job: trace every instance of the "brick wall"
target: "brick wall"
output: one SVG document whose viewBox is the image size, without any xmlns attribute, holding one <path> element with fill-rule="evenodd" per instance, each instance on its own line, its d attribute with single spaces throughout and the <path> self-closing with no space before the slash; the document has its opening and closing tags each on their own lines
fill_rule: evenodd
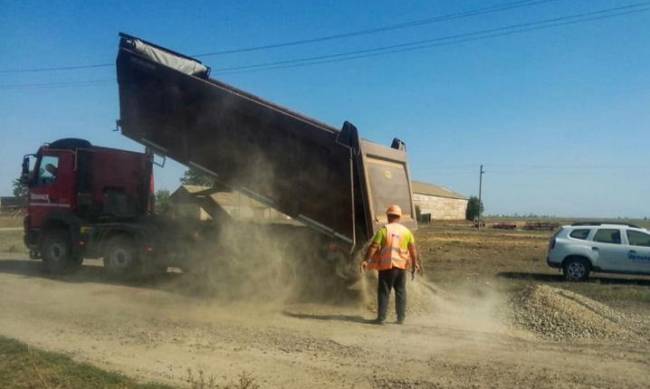
<svg viewBox="0 0 650 389">
<path fill-rule="evenodd" d="M 465 214 L 467 206 L 467 200 L 432 196 L 414 193 L 413 196 L 415 206 L 419 206 L 420 208 L 421 214 L 431 214 L 431 220 L 461 220 L 465 219 Z"/>
</svg>

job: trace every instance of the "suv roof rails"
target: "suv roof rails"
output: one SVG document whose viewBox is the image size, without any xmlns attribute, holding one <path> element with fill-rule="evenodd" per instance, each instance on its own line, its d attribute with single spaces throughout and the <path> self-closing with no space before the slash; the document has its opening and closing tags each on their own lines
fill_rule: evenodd
<svg viewBox="0 0 650 389">
<path fill-rule="evenodd" d="M 632 224 L 625 223 L 607 222 L 576 222 L 571 224 L 571 226 L 590 226 L 611 225 L 617 225 L 626 226 L 634 228 L 640 228 L 639 226 Z"/>
</svg>

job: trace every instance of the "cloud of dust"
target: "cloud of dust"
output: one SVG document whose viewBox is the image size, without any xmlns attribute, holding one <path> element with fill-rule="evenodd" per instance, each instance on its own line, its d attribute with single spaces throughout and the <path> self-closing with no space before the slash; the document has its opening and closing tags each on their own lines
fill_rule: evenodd
<svg viewBox="0 0 650 389">
<path fill-rule="evenodd" d="M 292 303 L 321 303 L 354 306 L 363 317 L 371 318 L 376 312 L 376 272 L 368 272 L 357 283 L 350 285 L 337 276 L 336 264 L 328 262 L 324 247 L 324 237 L 304 226 L 291 221 L 218 221 L 216 229 L 205 233 L 190 245 L 191 264 L 188 275 L 190 282 L 185 288 L 221 301 L 250 303 L 282 308 Z M 459 285 L 450 290 L 444 290 L 420 277 L 407 283 L 407 318 L 419 323 L 478 331 L 495 331 L 502 327 L 497 314 L 505 300 L 490 287 L 483 285 Z M 235 181 L 230 183 L 233 187 L 244 186 L 271 198 L 278 187 L 273 164 L 267 159 L 273 157 L 269 152 L 280 150 L 260 150 L 261 145 L 249 144 L 245 154 L 246 164 L 239 164 L 237 172 L 230 172 Z M 394 318 L 394 293 L 388 313 Z M 292 174 L 315 174 L 306 170 L 290 172 Z M 351 266 L 356 266 L 362 258 L 354 258 Z M 283 150 L 285 156 L 300 150 Z M 331 204 L 321 204 L 325 208 Z"/>
<path fill-rule="evenodd" d="M 195 231 L 187 245 L 188 264 L 184 282 L 178 283 L 177 287 L 184 288 L 184 292 L 205 296 L 225 302 L 240 302 L 279 306 L 289 302 L 304 302 L 357 303 L 359 292 L 347 288 L 343 280 L 337 277 L 335 264 L 328 260 L 326 237 L 289 218 L 239 220 L 235 217 L 231 220 L 216 220 L 212 227 L 201 230 L 190 224 L 184 229 Z M 247 168 L 236 173 L 237 182 L 231 183 L 234 187 L 242 186 L 255 189 L 268 196 L 276 187 L 273 172 L 262 153 L 247 155 Z"/>
<path fill-rule="evenodd" d="M 322 313 L 323 305 L 329 305 L 333 309 L 342 308 L 347 314 L 352 309 L 364 318 L 371 319 L 376 315 L 377 299 L 377 272 L 369 271 L 353 284 L 337 276 L 336 265 L 328 261 L 323 250 L 323 237 L 307 227 L 291 221 L 243 221 L 233 220 L 220 222 L 216 229 L 209 229 L 189 245 L 191 263 L 186 274 L 182 275 L 183 282 L 175 286 L 183 289 L 183 293 L 211 299 L 220 303 L 242 303 L 266 308 L 272 311 L 283 310 L 288 307 L 301 314 Z M 502 319 L 503 310 L 506 305 L 506 298 L 496 291 L 495 286 L 484 283 L 460 283 L 451 287 L 442 288 L 419 275 L 412 281 L 409 273 L 407 284 L 407 321 L 425 326 L 441 327 L 483 333 L 503 332 L 508 330 Z M 388 321 L 395 320 L 394 309 L 394 292 L 389 306 Z M 357 266 L 365 252 L 362 248 L 350 266 Z"/>
<path fill-rule="evenodd" d="M 503 314 L 507 299 L 492 286 L 484 282 L 480 283 L 460 283 L 452 287 L 442 288 L 418 275 L 412 280 L 409 272 L 407 283 L 407 321 L 420 325 L 440 327 L 471 331 L 475 333 L 491 333 L 508 331 L 508 327 L 503 320 Z M 377 307 L 377 272 L 368 272 L 360 281 L 362 293 L 363 306 L 367 311 L 376 313 Z M 389 304 L 387 320 L 391 321 L 396 319 L 394 305 L 394 291 Z"/>
</svg>

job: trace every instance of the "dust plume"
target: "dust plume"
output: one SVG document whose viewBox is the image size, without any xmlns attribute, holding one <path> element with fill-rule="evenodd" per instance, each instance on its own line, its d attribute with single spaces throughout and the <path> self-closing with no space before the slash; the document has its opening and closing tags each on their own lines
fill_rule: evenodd
<svg viewBox="0 0 650 389">
<path fill-rule="evenodd" d="M 507 330 L 502 319 L 502 313 L 506 303 L 506 298 L 493 287 L 489 285 L 464 284 L 460 283 L 454 287 L 442 288 L 429 281 L 425 277 L 417 275 L 413 280 L 409 274 L 407 284 L 407 322 L 413 322 L 419 325 L 444 327 L 479 332 L 503 332 Z M 377 272 L 368 272 L 359 282 L 358 288 L 362 290 L 361 297 L 365 311 L 376 315 L 377 305 Z M 387 320 L 392 322 L 396 319 L 394 308 L 394 292 L 389 303 Z"/>
<path fill-rule="evenodd" d="M 199 295 L 226 302 L 247 302 L 269 305 L 280 305 L 286 302 L 334 302 L 351 301 L 348 296 L 359 293 L 348 290 L 338 277 L 336 266 L 338 262 L 327 255 L 328 238 L 287 216 L 275 211 L 274 217 L 257 216 L 242 218 L 243 213 L 233 208 L 229 213 L 222 209 L 210 224 L 197 225 L 197 220 L 175 221 L 187 238 L 180 242 L 182 255 L 181 262 L 185 262 L 183 277 L 178 277 L 171 286 L 187 294 Z M 252 152 L 247 157 L 247 165 L 236 172 L 230 172 L 234 178 L 226 186 L 243 189 L 254 188 L 272 198 L 278 184 L 273 175 L 272 165 L 265 160 L 262 152 Z M 246 197 L 249 205 L 255 200 Z M 265 205 L 255 202 L 258 207 Z"/>
</svg>

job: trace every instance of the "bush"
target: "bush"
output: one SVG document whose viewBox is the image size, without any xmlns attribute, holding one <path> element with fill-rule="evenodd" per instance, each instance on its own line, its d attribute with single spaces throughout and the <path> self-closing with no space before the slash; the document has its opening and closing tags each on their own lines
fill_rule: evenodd
<svg viewBox="0 0 650 389">
<path fill-rule="evenodd" d="M 484 209 L 483 202 L 479 200 L 477 196 L 472 196 L 468 201 L 466 212 L 466 220 L 470 220 L 470 221 L 474 220 L 479 217 L 479 215 L 483 213 Z"/>
</svg>

